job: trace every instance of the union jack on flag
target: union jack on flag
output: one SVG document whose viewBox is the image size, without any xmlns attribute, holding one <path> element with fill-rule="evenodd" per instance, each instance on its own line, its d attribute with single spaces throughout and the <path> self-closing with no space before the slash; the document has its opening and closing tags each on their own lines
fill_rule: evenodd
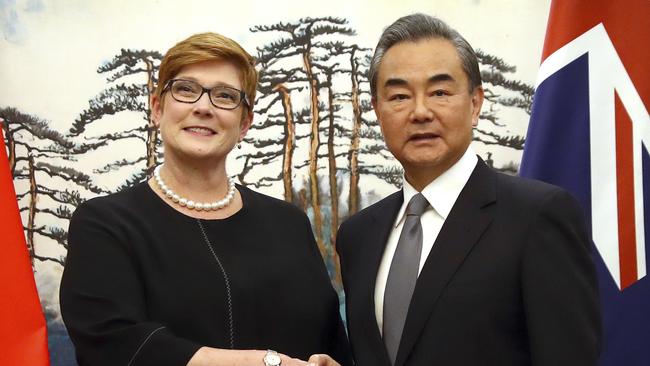
<svg viewBox="0 0 650 366">
<path fill-rule="evenodd" d="M 552 4 L 531 118 L 526 141 L 520 174 L 564 187 L 578 199 L 586 213 L 595 246 L 594 260 L 598 271 L 605 337 L 601 365 L 650 366 L 650 280 L 646 277 L 650 244 L 650 116 L 648 112 L 650 104 L 650 0 L 611 1 L 607 0 L 576 1 L 554 0 Z"/>
</svg>

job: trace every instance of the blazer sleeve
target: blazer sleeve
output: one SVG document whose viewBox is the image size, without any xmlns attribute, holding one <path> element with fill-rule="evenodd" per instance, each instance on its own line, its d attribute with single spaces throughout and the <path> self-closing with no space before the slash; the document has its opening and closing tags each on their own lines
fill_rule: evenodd
<svg viewBox="0 0 650 366">
<path fill-rule="evenodd" d="M 93 200 L 80 206 L 71 219 L 69 230 L 69 246 L 60 289 L 61 314 L 74 345 L 80 366 L 89 365 L 97 366 L 110 365 L 167 365 L 172 366 L 185 365 L 201 346 L 186 339 L 176 337 L 164 325 L 148 319 L 143 285 L 138 273 L 138 269 L 129 247 L 128 235 L 123 228 L 119 228 L 115 213 Z"/>
<path fill-rule="evenodd" d="M 542 203 L 531 228 L 522 259 L 522 292 L 533 366 L 554 365 L 592 366 L 597 364 L 600 346 L 601 328 L 596 274 L 590 252 L 592 245 L 587 231 L 583 214 L 576 200 L 566 192 L 561 190 L 554 190 Z"/>
<path fill-rule="evenodd" d="M 342 366 L 353 366 L 347 334 L 339 311 L 340 305 L 338 301 L 336 303 L 338 306 L 334 309 L 330 319 L 336 323 L 333 328 L 332 335 L 327 351 L 327 354 L 337 361 Z M 301 212 L 302 220 L 302 226 L 305 233 L 305 237 L 311 249 L 311 255 L 314 260 L 314 265 L 318 267 L 323 277 L 323 283 L 327 286 L 332 287 L 328 271 L 315 239 L 310 222 L 307 216 Z M 335 298 L 338 300 L 338 293 Z M 332 289 L 334 293 L 336 291 Z"/>
</svg>

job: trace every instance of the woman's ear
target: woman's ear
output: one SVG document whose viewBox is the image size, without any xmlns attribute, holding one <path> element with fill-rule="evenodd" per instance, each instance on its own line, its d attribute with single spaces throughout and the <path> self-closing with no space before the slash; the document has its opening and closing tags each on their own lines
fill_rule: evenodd
<svg viewBox="0 0 650 366">
<path fill-rule="evenodd" d="M 244 115 L 240 127 L 240 132 L 239 141 L 243 140 L 249 129 L 252 124 L 254 113 L 251 111 Z"/>
<path fill-rule="evenodd" d="M 155 94 L 151 96 L 150 101 L 151 109 L 151 113 L 150 117 L 153 124 L 156 128 L 159 128 L 159 121 L 161 117 L 162 113 L 162 100 Z"/>
</svg>

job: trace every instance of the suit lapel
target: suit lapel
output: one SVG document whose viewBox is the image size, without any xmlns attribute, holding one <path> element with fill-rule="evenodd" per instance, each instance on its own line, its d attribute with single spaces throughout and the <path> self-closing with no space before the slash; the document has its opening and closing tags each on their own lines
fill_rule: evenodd
<svg viewBox="0 0 650 366">
<path fill-rule="evenodd" d="M 370 214 L 371 218 L 367 231 L 366 237 L 362 239 L 364 251 L 366 251 L 367 259 L 367 263 L 363 273 L 364 277 L 361 283 L 364 284 L 363 288 L 361 309 L 366 309 L 363 313 L 363 324 L 373 349 L 376 350 L 377 366 L 383 365 L 390 366 L 390 361 L 378 328 L 375 313 L 375 306 L 374 295 L 377 273 L 389 235 L 392 229 L 395 218 L 403 201 L 403 191 L 401 190 L 380 201 L 377 205 L 372 206 Z"/>
<path fill-rule="evenodd" d="M 395 364 L 397 366 L 403 365 L 419 337 L 434 307 L 445 287 L 490 223 L 493 217 L 493 204 L 496 200 L 496 174 L 479 159 L 477 165 L 454 205 L 441 230 L 418 278 L 409 310 Z"/>
</svg>

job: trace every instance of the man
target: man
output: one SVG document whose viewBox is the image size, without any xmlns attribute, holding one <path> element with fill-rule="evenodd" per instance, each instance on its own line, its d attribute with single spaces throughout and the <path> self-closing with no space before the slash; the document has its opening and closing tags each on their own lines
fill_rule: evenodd
<svg viewBox="0 0 650 366">
<path fill-rule="evenodd" d="M 385 30 L 377 46 L 370 69 L 372 103 L 388 148 L 404 169 L 404 188 L 353 216 L 341 225 L 338 235 L 338 247 L 346 296 L 348 330 L 357 366 L 474 365 L 595 365 L 599 354 L 600 324 L 596 279 L 590 256 L 590 241 L 583 217 L 576 201 L 559 188 L 543 183 L 497 173 L 486 165 L 471 149 L 472 128 L 476 126 L 484 96 L 476 54 L 462 36 L 438 19 L 420 13 L 400 18 Z"/>
</svg>

